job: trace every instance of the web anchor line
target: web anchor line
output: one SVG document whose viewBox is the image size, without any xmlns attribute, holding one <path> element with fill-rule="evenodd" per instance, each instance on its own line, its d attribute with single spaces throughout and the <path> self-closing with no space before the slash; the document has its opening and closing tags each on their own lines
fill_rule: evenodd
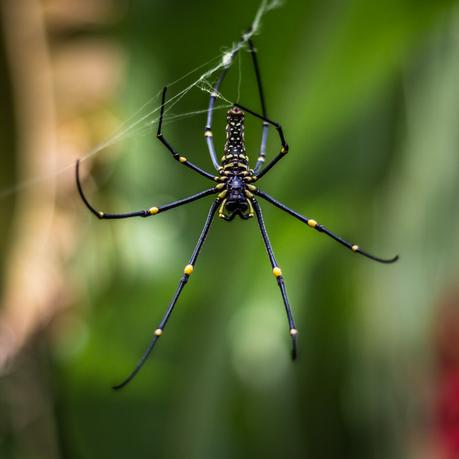
<svg viewBox="0 0 459 459">
<path fill-rule="evenodd" d="M 228 60 L 243 48 L 247 48 L 252 37 L 259 32 L 262 20 L 267 12 L 282 5 L 278 0 L 262 0 L 257 10 L 251 25 L 247 31 L 243 34 L 242 38 L 221 55 L 213 58 L 191 70 L 166 86 L 170 88 L 177 85 L 204 68 L 213 65 L 191 83 L 168 99 L 164 112 L 164 121 L 168 124 L 174 120 L 197 114 L 193 112 L 167 116 L 168 112 L 195 87 L 201 91 L 208 92 L 214 91 L 211 78 L 215 73 L 229 65 Z M 151 97 L 119 126 L 108 138 L 94 147 L 79 158 L 80 163 L 88 160 L 107 148 L 116 144 L 134 134 L 138 134 L 142 129 L 149 129 L 159 121 L 161 108 L 159 93 Z M 0 189 L 0 199 L 4 199 L 16 193 L 38 185 L 48 180 L 52 180 L 74 168 L 75 158 L 65 165 L 49 173 L 25 179 L 14 185 Z M 214 96 L 224 102 L 222 108 L 226 108 L 231 102 L 217 91 Z M 159 102 L 152 109 L 144 113 L 145 109 L 155 101 Z"/>
</svg>

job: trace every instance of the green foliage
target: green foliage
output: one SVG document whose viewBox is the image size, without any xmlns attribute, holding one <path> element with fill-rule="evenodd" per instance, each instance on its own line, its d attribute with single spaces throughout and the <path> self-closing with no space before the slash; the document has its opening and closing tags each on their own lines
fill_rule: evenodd
<svg viewBox="0 0 459 459">
<path fill-rule="evenodd" d="M 291 0 L 265 17 L 260 35 L 255 37 L 270 116 L 283 124 L 291 152 L 260 185 L 275 197 L 372 252 L 388 257 L 400 251 L 402 260 L 395 266 L 373 265 L 262 202 L 268 230 L 286 282 L 299 330 L 299 361 L 290 363 L 288 331 L 282 304 L 255 221 L 215 222 L 191 279 L 163 338 L 137 379 L 121 393 L 111 392 L 110 386 L 127 375 L 146 346 L 171 297 L 205 219 L 208 204 L 202 201 L 147 221 L 91 222 L 86 243 L 71 269 L 88 284 L 89 295 L 84 316 L 85 342 L 72 354 L 56 354 L 53 369 L 57 382 L 60 435 L 70 458 L 205 458 L 286 457 L 337 458 L 407 458 L 408 435 L 415 427 L 420 394 L 416 390 L 416 377 L 428 375 L 433 307 L 456 275 L 459 248 L 457 138 L 459 55 L 457 51 L 458 10 L 454 1 L 389 0 L 384 2 Z M 118 37 L 130 57 L 129 70 L 119 101 L 124 119 L 163 86 L 209 59 L 236 39 L 253 17 L 257 2 L 131 2 Z M 119 159 L 106 198 L 113 211 L 160 204 L 204 189 L 206 182 L 173 162 L 154 138 L 153 126 L 150 134 L 132 138 Z M 202 136 L 205 114 L 165 126 L 172 142 L 198 164 L 212 168 Z M 247 54 L 242 57 L 241 104 L 258 109 L 255 87 Z M 194 89 L 174 110 L 178 113 L 206 108 L 207 94 Z M 254 159 L 260 132 L 257 122 L 249 122 L 246 135 Z M 222 146 L 224 111 L 216 112 L 215 144 Z M 232 94 L 238 82 L 236 69 L 221 92 Z M 278 150 L 274 132 L 270 134 L 270 154 Z"/>
</svg>

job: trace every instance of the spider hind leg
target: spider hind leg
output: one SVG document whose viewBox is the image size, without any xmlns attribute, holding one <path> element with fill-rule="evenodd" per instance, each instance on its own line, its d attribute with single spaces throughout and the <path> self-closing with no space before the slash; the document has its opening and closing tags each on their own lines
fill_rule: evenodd
<svg viewBox="0 0 459 459">
<path fill-rule="evenodd" d="M 272 272 L 276 279 L 280 290 L 286 312 L 289 326 L 289 331 L 291 339 L 291 354 L 292 360 L 295 360 L 297 356 L 297 337 L 298 333 L 293 316 L 293 314 L 289 302 L 282 272 L 277 263 L 273 250 L 265 225 L 261 209 L 257 201 L 253 199 L 252 203 L 255 210 L 259 226 L 265 246 L 272 268 Z"/>
<path fill-rule="evenodd" d="M 221 202 L 217 199 L 210 208 L 206 221 L 189 262 L 185 267 L 177 289 L 162 319 L 158 326 L 153 333 L 153 336 L 146 350 L 138 362 L 134 369 L 126 379 L 112 388 L 116 390 L 121 389 L 131 382 L 143 366 L 159 339 L 163 334 L 168 321 L 178 300 L 194 269 L 195 264 L 203 244 L 207 236 L 216 211 L 220 203 Z"/>
</svg>

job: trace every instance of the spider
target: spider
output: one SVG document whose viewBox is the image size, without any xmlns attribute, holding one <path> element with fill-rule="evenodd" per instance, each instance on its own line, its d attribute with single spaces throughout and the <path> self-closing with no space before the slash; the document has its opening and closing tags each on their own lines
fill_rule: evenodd
<svg viewBox="0 0 459 459">
<path fill-rule="evenodd" d="M 156 137 L 166 148 L 175 160 L 216 184 L 210 188 L 188 197 L 157 207 L 125 213 L 107 213 L 97 210 L 88 200 L 83 191 L 79 176 L 79 159 L 76 164 L 76 184 L 81 198 L 88 209 L 99 219 L 121 219 L 135 217 L 147 218 L 190 203 L 209 196 L 216 196 L 211 206 L 203 228 L 188 264 L 184 268 L 178 287 L 146 350 L 133 370 L 125 380 L 112 387 L 119 390 L 127 385 L 139 372 L 156 344 L 164 332 L 165 328 L 182 291 L 194 270 L 195 265 L 216 213 L 225 221 L 231 221 L 237 216 L 244 220 L 256 217 L 272 269 L 273 274 L 279 287 L 287 317 L 291 342 L 291 356 L 294 361 L 297 354 L 297 330 L 288 298 L 282 271 L 277 262 L 265 225 L 261 208 L 256 197 L 259 197 L 294 217 L 311 228 L 330 237 L 353 252 L 381 263 L 392 263 L 398 260 L 398 255 L 390 259 L 383 259 L 367 253 L 357 245 L 348 242 L 312 218 L 308 218 L 291 209 L 254 185 L 278 163 L 290 151 L 280 124 L 268 118 L 260 71 L 255 48 L 252 39 L 244 37 L 243 41 L 247 42 L 256 79 L 262 114 L 236 103 L 227 111 L 226 140 L 223 157 L 218 161 L 213 139 L 212 124 L 215 101 L 220 87 L 231 65 L 231 60 L 239 49 L 238 46 L 224 68 L 214 86 L 210 98 L 204 135 L 213 165 L 217 171 L 217 175 L 213 175 L 202 169 L 177 152 L 165 137 L 162 128 L 166 99 L 167 85 L 162 92 L 160 118 Z M 262 135 L 260 152 L 254 168 L 250 168 L 249 159 L 246 153 L 244 139 L 244 124 L 245 112 L 262 121 Z M 268 129 L 271 125 L 275 128 L 281 144 L 279 153 L 265 165 Z"/>
</svg>

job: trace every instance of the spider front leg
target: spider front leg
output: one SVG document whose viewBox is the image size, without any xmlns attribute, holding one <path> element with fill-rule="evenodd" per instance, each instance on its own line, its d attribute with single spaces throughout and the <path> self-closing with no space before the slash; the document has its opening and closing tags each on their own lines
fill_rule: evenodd
<svg viewBox="0 0 459 459">
<path fill-rule="evenodd" d="M 222 83 L 226 76 L 235 56 L 238 50 L 227 57 L 227 61 L 221 74 L 214 86 L 210 98 L 207 113 L 207 120 L 204 134 L 213 165 L 218 170 L 220 166 L 215 149 L 213 138 L 212 126 L 215 101 Z M 267 117 L 266 105 L 259 67 L 255 48 L 252 40 L 249 38 L 247 41 L 255 74 L 263 117 Z M 260 149 L 260 154 L 254 169 L 255 174 L 257 174 L 265 161 L 267 140 L 269 125 L 268 121 L 263 120 L 263 124 L 262 137 Z M 244 34 L 242 41 L 245 41 Z"/>
<path fill-rule="evenodd" d="M 266 117 L 255 112 L 237 103 L 233 105 L 244 111 L 251 114 L 256 117 L 273 126 L 274 126 L 279 136 L 281 147 L 280 151 L 277 156 L 273 159 L 255 176 L 259 179 L 264 175 L 282 158 L 289 152 L 289 148 L 284 135 L 283 130 L 280 124 L 271 120 Z M 258 160 L 257 164 L 259 168 L 258 162 L 263 162 L 265 159 L 260 156 Z"/>
<path fill-rule="evenodd" d="M 289 330 L 292 343 L 292 349 L 291 353 L 292 359 L 295 359 L 297 354 L 297 344 L 296 344 L 298 332 L 296 328 L 291 308 L 289 304 L 288 298 L 282 272 L 277 263 L 266 229 L 261 209 L 257 201 L 254 198 L 252 202 L 255 211 L 268 256 L 272 266 L 272 270 L 273 274 L 276 278 L 281 293 L 285 308 L 289 325 Z"/>
<path fill-rule="evenodd" d="M 385 259 L 374 256 L 363 250 L 358 245 L 350 243 L 329 230 L 323 225 L 312 219 L 305 217 L 281 203 L 266 193 L 258 189 L 255 189 L 254 193 L 294 217 L 321 233 L 323 233 L 330 237 L 353 252 L 358 253 L 368 258 L 378 262 L 387 264 L 396 262 L 400 257 L 397 255 L 390 259 Z"/>
<path fill-rule="evenodd" d="M 178 287 L 164 315 L 158 326 L 154 331 L 153 336 L 146 350 L 134 369 L 128 377 L 122 383 L 113 386 L 113 389 L 120 389 L 126 386 L 136 375 L 140 370 L 159 339 L 162 335 L 175 306 L 184 287 L 187 283 L 194 269 L 195 264 L 203 244 L 207 236 L 214 216 L 221 200 L 217 199 L 211 207 L 196 246 L 188 264 L 184 267 L 183 275 L 179 282 Z"/>
<path fill-rule="evenodd" d="M 162 96 L 161 109 L 157 135 L 158 140 L 167 148 L 172 155 L 179 163 L 183 164 L 198 173 L 211 180 L 214 180 L 214 176 L 205 171 L 199 167 L 192 163 L 184 156 L 179 154 L 169 143 L 165 138 L 162 132 L 162 124 L 164 115 L 164 111 L 166 99 L 167 86 L 163 88 Z"/>
<path fill-rule="evenodd" d="M 220 164 L 217 158 L 213 138 L 212 126 L 213 116 L 215 101 L 219 91 L 219 89 L 232 63 L 233 55 L 231 55 L 229 64 L 225 67 L 216 83 L 210 96 L 209 104 L 207 114 L 207 120 L 205 129 L 204 134 L 212 162 L 216 170 L 220 169 Z"/>
<path fill-rule="evenodd" d="M 260 154 L 257 160 L 254 170 L 256 176 L 265 162 L 266 152 L 267 138 L 268 134 L 269 124 L 266 119 L 267 117 L 267 112 L 266 105 L 259 67 L 256 51 L 252 40 L 249 38 L 248 43 L 256 78 L 260 101 L 261 106 L 262 110 L 263 122 L 262 139 L 260 149 Z"/>
<path fill-rule="evenodd" d="M 79 171 L 80 161 L 78 159 L 76 165 L 76 181 L 79 194 L 87 208 L 96 216 L 100 219 L 122 219 L 134 217 L 149 217 L 157 214 L 192 202 L 205 197 L 219 192 L 217 188 L 212 188 L 180 200 L 174 201 L 159 207 L 154 206 L 147 209 L 124 213 L 106 213 L 98 210 L 89 202 L 84 193 L 80 182 Z"/>
</svg>

